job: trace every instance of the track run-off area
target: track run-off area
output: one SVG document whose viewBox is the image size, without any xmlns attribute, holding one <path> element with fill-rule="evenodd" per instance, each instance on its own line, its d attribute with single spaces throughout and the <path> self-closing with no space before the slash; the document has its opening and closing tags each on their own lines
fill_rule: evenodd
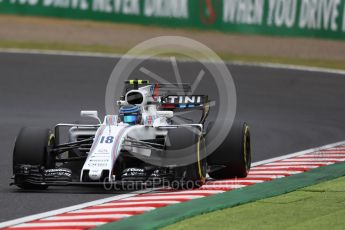
<svg viewBox="0 0 345 230">
<path fill-rule="evenodd" d="M 303 172 L 311 169 L 345 160 L 345 150 L 344 143 L 339 143 L 319 149 L 313 148 L 345 140 L 345 106 L 343 102 L 345 79 L 345 73 L 328 71 L 277 66 L 228 64 L 237 89 L 237 117 L 248 122 L 251 126 L 252 138 L 253 161 L 257 162 L 246 179 L 210 181 L 200 189 L 191 191 L 140 191 L 136 192 L 116 191 L 107 191 L 96 188 L 72 187 L 53 187 L 45 191 L 23 191 L 9 186 L 12 170 L 12 151 L 15 137 L 22 126 L 32 126 L 51 127 L 60 122 L 72 122 L 78 120 L 80 110 L 98 110 L 104 116 L 104 99 L 106 84 L 112 70 L 118 61 L 116 57 L 85 56 L 79 55 L 0 52 L 0 100 L 1 104 L 0 117 L 1 166 L 0 203 L 3 208 L 0 215 L 1 227 L 8 226 L 33 229 L 54 227 L 84 229 L 93 227 L 172 204 L 212 195 L 258 183 Z M 149 69 L 163 75 L 172 74 L 170 63 L 165 61 L 154 60 L 145 62 Z M 199 64 L 191 62 L 178 62 L 182 73 L 189 76 L 196 76 Z M 212 91 L 205 83 L 200 85 L 205 92 Z M 292 155 L 285 155 L 305 149 L 312 149 Z M 23 217 L 27 218 L 11 222 L 4 222 Z"/>
</svg>

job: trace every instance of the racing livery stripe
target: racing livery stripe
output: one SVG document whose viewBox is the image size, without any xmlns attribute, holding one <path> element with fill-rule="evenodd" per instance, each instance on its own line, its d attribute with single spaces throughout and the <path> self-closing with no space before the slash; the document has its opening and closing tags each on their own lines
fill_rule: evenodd
<svg viewBox="0 0 345 230">
<path fill-rule="evenodd" d="M 116 221 L 156 209 L 162 207 L 205 197 L 248 186 L 259 183 L 264 183 L 268 181 L 301 173 L 320 167 L 345 161 L 345 141 L 343 143 L 316 149 L 302 154 L 293 154 L 288 158 L 273 159 L 274 161 L 257 164 L 251 170 L 246 178 L 218 180 L 207 179 L 205 185 L 198 189 L 177 191 L 170 188 L 166 188 L 155 190 L 150 193 L 137 194 L 130 197 L 120 199 L 106 202 L 59 214 L 45 217 L 46 218 L 37 219 L 7 227 L 7 229 L 15 229 L 19 230 L 28 229 L 81 229 L 79 230 L 91 229 L 107 223 Z M 116 146 L 120 140 L 116 140 Z M 119 132 L 124 132 L 124 129 Z"/>
<path fill-rule="evenodd" d="M 114 144 L 113 143 L 112 152 L 112 158 L 115 159 L 116 155 L 117 152 L 119 147 L 120 147 L 120 143 L 123 135 L 125 131 L 128 127 L 129 126 L 125 126 L 121 131 L 120 129 L 119 135 L 118 133 L 117 138 Z"/>
<path fill-rule="evenodd" d="M 98 145 L 100 137 L 101 137 L 104 131 L 105 127 L 106 126 L 102 126 L 98 132 L 97 131 L 96 136 L 94 142 L 95 143 L 90 150 L 90 152 L 93 152 L 97 145 Z"/>
</svg>

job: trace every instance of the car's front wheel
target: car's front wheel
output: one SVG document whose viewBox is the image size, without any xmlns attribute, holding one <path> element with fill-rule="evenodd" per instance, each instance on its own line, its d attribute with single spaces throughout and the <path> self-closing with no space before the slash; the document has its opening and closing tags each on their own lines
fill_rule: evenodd
<svg viewBox="0 0 345 230">
<path fill-rule="evenodd" d="M 52 135 L 49 129 L 32 127 L 26 127 L 21 129 L 19 134 L 16 139 L 13 155 L 13 174 L 16 175 L 16 166 L 23 165 L 42 166 L 46 169 L 54 168 L 54 157 L 49 153 L 48 148 L 54 146 L 54 135 Z M 45 189 L 49 186 L 46 185 L 34 184 L 26 182 L 25 179 L 20 176 L 15 177 L 15 184 L 19 187 L 25 189 Z"/>
</svg>

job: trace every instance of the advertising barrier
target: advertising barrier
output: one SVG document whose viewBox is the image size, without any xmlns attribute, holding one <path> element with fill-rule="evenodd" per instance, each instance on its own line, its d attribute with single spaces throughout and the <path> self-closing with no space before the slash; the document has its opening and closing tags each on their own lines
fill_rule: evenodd
<svg viewBox="0 0 345 230">
<path fill-rule="evenodd" d="M 81 19 L 131 23 L 146 25 L 157 25 L 167 27 L 182 27 L 229 32 L 285 36 L 315 37 L 320 38 L 345 39 L 345 0 L 0 0 L 0 13 L 57 17 L 62 18 Z"/>
</svg>

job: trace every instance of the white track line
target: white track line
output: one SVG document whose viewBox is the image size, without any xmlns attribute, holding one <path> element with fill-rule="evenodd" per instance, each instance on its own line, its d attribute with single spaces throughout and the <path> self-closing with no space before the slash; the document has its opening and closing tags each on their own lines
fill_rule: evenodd
<svg viewBox="0 0 345 230">
<path fill-rule="evenodd" d="M 202 198 L 206 196 L 200 195 L 186 195 L 182 194 L 180 195 L 172 195 L 162 196 L 152 196 L 148 195 L 144 196 L 140 196 L 132 197 L 124 199 L 123 200 L 135 201 L 144 200 L 169 200 L 174 199 L 172 200 L 179 199 L 193 199 Z"/>
<path fill-rule="evenodd" d="M 343 154 L 329 154 L 322 153 L 318 154 L 308 154 L 296 157 L 298 158 L 302 158 L 300 159 L 307 158 L 345 158 L 345 153 Z"/>
<path fill-rule="evenodd" d="M 115 219 L 126 218 L 131 216 L 133 215 L 125 214 L 98 214 L 100 215 L 94 214 L 96 215 L 82 215 L 58 216 L 54 216 L 42 219 L 41 219 L 42 221 L 61 220 L 69 220 L 92 219 Z"/>
<path fill-rule="evenodd" d="M 163 195 L 161 194 L 167 195 L 171 195 L 188 194 L 194 194 L 192 195 L 201 194 L 215 194 L 225 192 L 222 190 L 187 190 L 185 191 L 179 191 L 173 192 L 175 191 L 169 192 L 162 192 L 150 194 L 151 195 Z"/>
<path fill-rule="evenodd" d="M 260 165 L 267 164 L 273 162 L 282 160 L 298 156 L 305 154 L 316 152 L 321 150 L 324 149 L 332 148 L 336 146 L 344 145 L 345 144 L 345 140 L 341 142 L 334 143 L 332 144 L 326 145 L 319 147 L 309 149 L 294 153 L 282 156 L 269 159 L 253 163 L 252 166 L 253 167 Z"/>
<path fill-rule="evenodd" d="M 143 201 L 133 202 L 129 202 L 111 203 L 113 202 L 98 205 L 97 207 L 115 206 L 120 206 L 137 205 L 149 205 L 147 206 L 159 204 L 163 205 L 170 204 L 174 204 L 181 203 L 180 201 L 168 200 L 161 200 L 159 201 Z"/>
<path fill-rule="evenodd" d="M 85 52 L 69 51 L 47 50 L 28 49 L 6 48 L 0 48 L 0 52 L 6 53 L 23 54 L 27 54 L 50 55 L 74 56 L 87 57 L 112 58 L 121 58 L 125 55 L 121 54 L 111 54 L 95 52 Z M 279 69 L 283 69 L 312 72 L 327 73 L 342 75 L 345 75 L 345 71 L 341 70 L 327 68 L 323 68 L 303 66 L 282 64 L 270 63 L 253 62 L 233 61 L 224 61 L 225 63 L 233 65 L 246 66 L 252 66 L 270 68 Z M 162 61 L 166 61 L 170 62 L 170 58 L 166 57 L 150 57 L 151 60 Z M 126 58 L 146 59 L 146 56 L 131 56 L 127 55 Z M 188 59 L 179 58 L 179 62 L 195 62 L 194 60 Z M 204 62 L 210 62 L 215 63 L 215 61 L 205 60 L 201 60 Z"/>
<path fill-rule="evenodd" d="M 301 165 L 306 165 L 304 166 L 313 165 L 327 165 L 334 164 L 334 162 L 278 162 L 274 163 L 271 163 L 265 164 L 259 167 L 264 167 L 268 166 L 266 167 L 273 166 L 281 166 L 283 165 L 293 167 L 299 167 Z"/>
<path fill-rule="evenodd" d="M 332 69 L 328 68 L 314 67 L 303 66 L 284 64 L 271 63 L 267 62 L 268 63 L 256 62 L 250 62 L 232 61 L 234 62 L 229 62 L 227 63 L 236 65 L 245 66 L 252 66 L 269 68 L 280 69 L 294 70 L 301 71 L 313 72 L 324 73 L 329 73 L 334 74 L 345 75 L 345 71 L 343 70 Z"/>
<path fill-rule="evenodd" d="M 252 171 L 252 169 L 249 173 L 249 175 L 267 174 L 273 175 L 278 174 L 297 174 L 302 172 L 300 171 L 296 171 L 290 170 L 292 171 L 286 170 L 287 171 L 281 170 L 272 170 L 268 171 L 270 170 L 264 171 Z"/>
<path fill-rule="evenodd" d="M 232 184 L 206 184 L 201 187 L 203 188 L 218 188 L 235 189 L 246 187 L 248 185 Z"/>
<path fill-rule="evenodd" d="M 286 177 L 285 175 L 254 175 L 250 174 L 249 176 L 248 174 L 248 177 L 253 178 L 265 178 L 276 179 Z"/>
<path fill-rule="evenodd" d="M 58 222 L 53 222 L 31 223 L 27 223 L 21 224 L 10 228 L 28 228 L 41 227 L 39 228 L 46 227 L 54 227 L 58 226 L 65 227 L 63 226 L 74 227 L 83 226 L 83 227 L 103 225 L 109 222 L 60 222 L 56 221 Z"/>
<path fill-rule="evenodd" d="M 272 173 L 272 174 L 279 173 L 277 174 L 282 173 L 284 173 L 282 174 L 293 172 L 298 172 L 296 173 L 303 171 L 303 170 L 298 169 L 295 167 L 293 168 L 278 168 L 274 169 L 270 168 L 254 168 L 250 170 L 250 172 L 254 172 L 254 173 L 259 172 Z"/>
<path fill-rule="evenodd" d="M 268 170 L 266 169 L 275 170 L 292 170 L 301 171 L 299 170 L 304 171 L 310 169 L 312 169 L 320 167 L 321 166 L 292 166 L 288 167 L 284 166 L 266 166 L 268 167 L 256 168 L 258 170 Z"/>
<path fill-rule="evenodd" d="M 294 158 L 292 159 L 286 159 L 281 161 L 284 162 L 312 162 L 319 163 L 326 162 L 330 161 L 328 162 L 332 162 L 335 161 L 333 162 L 344 161 L 345 159 L 345 158 Z"/>
<path fill-rule="evenodd" d="M 265 180 L 256 180 L 254 179 L 250 180 L 235 179 L 231 180 L 227 180 L 215 181 L 210 181 L 205 183 L 208 184 L 220 184 L 225 183 L 223 184 L 235 183 L 233 184 L 240 183 L 258 183 L 265 182 Z"/>
<path fill-rule="evenodd" d="M 156 207 L 148 206 L 146 207 L 125 207 L 107 208 L 108 207 L 102 208 L 90 208 L 78 210 L 76 210 L 68 213 L 100 213 L 107 212 L 111 213 L 116 212 L 135 212 L 150 211 L 156 209 Z"/>
</svg>

